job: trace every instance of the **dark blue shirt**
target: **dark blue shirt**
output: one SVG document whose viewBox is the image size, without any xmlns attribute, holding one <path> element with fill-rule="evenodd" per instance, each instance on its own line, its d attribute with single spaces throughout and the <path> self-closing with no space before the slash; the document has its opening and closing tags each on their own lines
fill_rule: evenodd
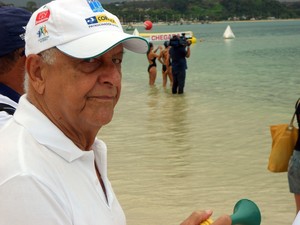
<svg viewBox="0 0 300 225">
<path fill-rule="evenodd" d="M 171 61 L 172 69 L 177 70 L 183 70 L 187 69 L 187 65 L 186 56 L 187 52 L 185 46 L 180 46 L 176 47 L 171 47 L 169 51 L 170 57 L 171 57 Z"/>
<path fill-rule="evenodd" d="M 0 94 L 1 94 L 9 98 L 15 102 L 18 103 L 21 95 L 14 90 L 2 83 L 0 83 Z"/>
</svg>

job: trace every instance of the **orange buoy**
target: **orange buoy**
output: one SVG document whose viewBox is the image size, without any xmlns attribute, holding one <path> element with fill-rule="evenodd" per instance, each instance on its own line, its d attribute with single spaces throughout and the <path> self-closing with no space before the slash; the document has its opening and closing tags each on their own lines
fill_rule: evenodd
<svg viewBox="0 0 300 225">
<path fill-rule="evenodd" d="M 153 26 L 152 22 L 150 20 L 146 20 L 144 23 L 144 26 L 146 30 L 151 30 Z"/>
</svg>

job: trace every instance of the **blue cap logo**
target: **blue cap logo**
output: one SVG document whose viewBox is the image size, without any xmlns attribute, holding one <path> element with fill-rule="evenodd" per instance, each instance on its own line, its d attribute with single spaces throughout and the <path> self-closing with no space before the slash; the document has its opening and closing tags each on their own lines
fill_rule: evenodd
<svg viewBox="0 0 300 225">
<path fill-rule="evenodd" d="M 97 18 L 96 20 L 96 16 L 92 16 L 94 17 L 87 18 L 85 19 L 88 25 L 89 24 L 90 26 L 90 24 L 94 24 L 98 23 Z"/>
<path fill-rule="evenodd" d="M 104 10 L 101 4 L 98 0 L 87 0 L 88 3 L 93 12 L 104 12 Z"/>
</svg>

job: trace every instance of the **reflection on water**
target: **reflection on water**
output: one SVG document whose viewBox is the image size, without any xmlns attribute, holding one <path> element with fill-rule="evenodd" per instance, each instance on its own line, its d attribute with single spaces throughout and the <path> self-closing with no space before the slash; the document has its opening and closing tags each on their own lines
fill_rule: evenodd
<svg viewBox="0 0 300 225">
<path fill-rule="evenodd" d="M 186 93 L 181 96 L 171 94 L 170 88 L 165 89 L 161 88 L 161 78 L 159 72 L 156 86 L 149 88 L 148 83 L 147 64 L 146 57 L 125 53 L 122 96 L 116 108 L 113 121 L 101 130 L 99 137 L 108 144 L 109 175 L 114 188 L 127 216 L 128 225 L 171 225 L 178 224 L 194 210 L 210 208 L 214 210 L 214 218 L 224 213 L 231 214 L 235 203 L 242 198 L 248 198 L 256 202 L 262 213 L 262 225 L 292 224 L 295 209 L 293 197 L 289 192 L 287 182 L 286 173 L 274 174 L 267 171 L 267 165 L 271 142 L 269 130 L 269 125 L 289 121 L 299 92 L 299 41 L 298 37 L 289 37 L 289 43 L 284 43 L 285 48 L 292 49 L 294 58 L 288 57 L 289 52 L 277 50 L 283 47 L 278 45 L 279 41 L 273 28 L 270 36 L 266 39 L 245 35 L 241 37 L 242 24 L 233 24 L 233 28 L 237 38 L 229 43 L 225 43 L 222 39 L 212 42 L 206 39 L 203 43 L 192 46 L 192 55 L 188 62 Z M 215 33 L 222 25 L 201 26 L 202 32 Z M 263 54 L 271 56 L 271 52 L 277 55 L 270 58 L 262 58 Z M 252 22 L 252 30 L 259 30 Z M 217 31 L 221 36 L 224 30 Z M 281 51 L 284 57 L 277 56 Z"/>
</svg>

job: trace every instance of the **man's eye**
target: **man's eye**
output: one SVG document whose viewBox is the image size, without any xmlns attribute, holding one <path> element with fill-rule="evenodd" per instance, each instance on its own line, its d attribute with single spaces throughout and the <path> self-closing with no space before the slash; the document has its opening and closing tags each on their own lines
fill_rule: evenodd
<svg viewBox="0 0 300 225">
<path fill-rule="evenodd" d="M 93 72 L 98 69 L 101 65 L 102 62 L 100 60 L 93 58 L 89 58 L 91 59 L 85 59 L 81 61 L 81 62 L 77 64 L 77 68 L 81 71 L 85 73 L 89 73 Z"/>
<path fill-rule="evenodd" d="M 84 59 L 84 61 L 82 62 L 89 63 L 93 63 L 100 62 L 100 60 L 95 58 L 90 58 L 88 59 Z"/>
<path fill-rule="evenodd" d="M 102 63 L 102 61 L 96 58 L 92 58 L 88 59 L 85 59 L 83 62 L 83 66 L 87 67 L 96 68 L 100 67 Z"/>
<path fill-rule="evenodd" d="M 122 63 L 122 59 L 118 58 L 116 58 L 112 60 L 113 62 L 113 63 L 117 64 L 121 64 Z"/>
</svg>

